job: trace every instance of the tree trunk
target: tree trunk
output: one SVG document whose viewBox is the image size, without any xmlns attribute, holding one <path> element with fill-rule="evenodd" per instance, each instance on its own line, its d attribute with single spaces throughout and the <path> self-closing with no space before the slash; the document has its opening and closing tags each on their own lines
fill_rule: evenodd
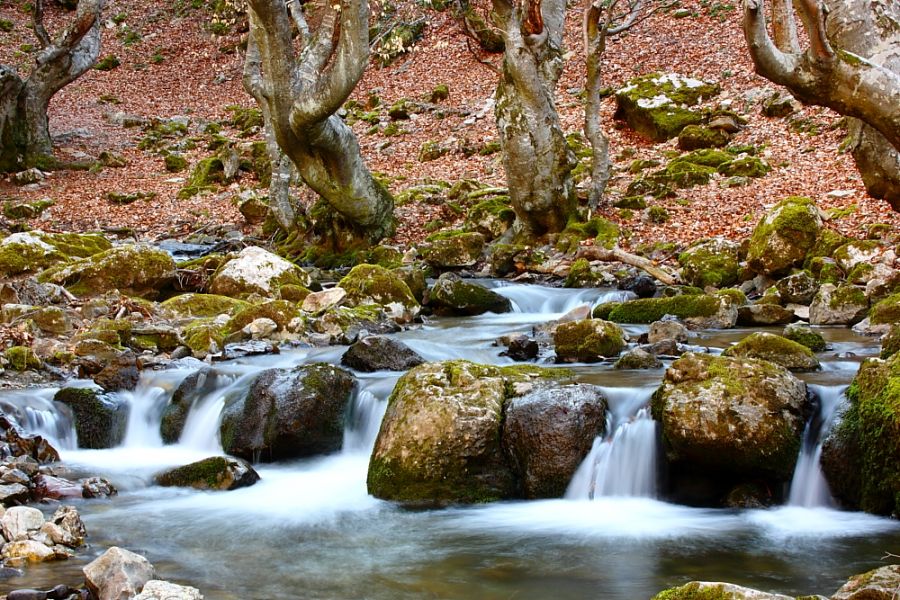
<svg viewBox="0 0 900 600">
<path fill-rule="evenodd" d="M 11 171 L 34 166 L 47 167 L 55 165 L 49 129 L 48 109 L 50 101 L 58 91 L 78 78 L 94 65 L 100 53 L 100 15 L 106 0 L 79 0 L 73 22 L 52 42 L 43 24 L 43 0 L 35 0 L 33 19 L 35 34 L 41 46 L 34 69 L 25 80 L 21 80 L 11 68 L 0 65 L 0 155 L 0 170 Z"/>
<path fill-rule="evenodd" d="M 504 35 L 505 49 L 502 75 L 498 86 L 495 112 L 512 206 L 517 216 L 516 228 L 519 235 L 533 236 L 562 231 L 575 211 L 576 203 L 571 172 L 575 165 L 575 158 L 565 139 L 555 105 L 554 93 L 562 68 L 561 47 L 565 0 L 530 0 L 525 8 L 499 0 L 494 0 L 495 16 Z"/>
<path fill-rule="evenodd" d="M 860 2 L 855 3 L 833 0 L 827 0 L 826 33 L 836 46 L 868 59 L 872 62 L 900 75 L 900 6 L 895 0 L 871 0 L 867 5 Z M 857 119 L 850 119 L 850 149 L 868 192 L 873 197 L 886 200 L 895 210 L 900 211 L 900 151 L 889 143 L 881 133 Z"/>
<path fill-rule="evenodd" d="M 585 11 L 583 27 L 585 50 L 586 72 L 584 134 L 592 149 L 591 168 L 591 181 L 589 191 L 589 206 L 592 210 L 597 208 L 604 196 L 610 176 L 609 139 L 602 128 L 600 120 L 602 77 L 602 58 L 606 48 L 607 32 L 607 24 L 602 19 L 603 5 L 589 0 Z"/>
<path fill-rule="evenodd" d="M 295 165 L 302 180 L 340 214 L 348 230 L 330 241 L 333 249 L 342 251 L 357 245 L 370 245 L 393 233 L 393 199 L 366 167 L 357 140 L 351 129 L 334 114 L 349 95 L 362 75 L 369 57 L 366 0 L 344 0 L 339 5 L 325 2 L 311 2 L 301 7 L 296 0 L 250 0 L 250 37 L 245 65 L 244 84 L 260 105 L 265 119 L 281 152 Z M 309 30 L 304 12 L 307 8 L 322 12 L 316 31 Z M 303 50 L 297 54 L 293 51 L 292 25 L 299 31 Z M 273 183 L 282 180 L 273 176 Z"/>
</svg>

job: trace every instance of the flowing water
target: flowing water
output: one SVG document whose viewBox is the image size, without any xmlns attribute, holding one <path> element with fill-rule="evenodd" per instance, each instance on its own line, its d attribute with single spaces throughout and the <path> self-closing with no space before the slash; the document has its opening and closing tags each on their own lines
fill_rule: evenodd
<svg viewBox="0 0 900 600">
<path fill-rule="evenodd" d="M 818 416 L 809 424 L 789 506 L 768 510 L 714 510 L 677 506 L 655 498 L 659 434 L 646 406 L 664 371 L 620 372 L 606 364 L 574 366 L 578 380 L 601 386 L 609 401 L 609 424 L 575 475 L 565 499 L 514 502 L 430 511 L 407 511 L 367 495 L 365 480 L 369 455 L 397 373 L 359 374 L 341 452 L 313 459 L 257 466 L 262 478 L 254 487 L 223 493 L 154 487 L 150 482 L 158 470 L 203 458 L 221 450 L 217 436 L 220 411 L 229 397 L 245 393 L 255 375 L 263 369 L 320 361 L 337 362 L 344 348 L 300 350 L 219 364 L 216 388 L 195 403 L 178 444 L 162 445 L 158 421 L 177 384 L 197 368 L 196 361 L 186 361 L 181 368 L 143 374 L 137 390 L 117 396 L 131 407 L 127 437 L 121 448 L 96 451 L 76 450 L 70 415 L 51 402 L 53 390 L 0 393 L 0 407 L 29 429 L 47 436 L 61 448 L 65 463 L 87 474 L 104 474 L 121 489 L 119 497 L 77 503 L 89 531 L 90 547 L 65 563 L 29 566 L 24 576 L 0 582 L 0 591 L 81 581 L 80 568 L 111 545 L 121 545 L 149 557 L 162 577 L 200 587 L 208 599 L 341 598 L 579 599 L 589 597 L 617 600 L 648 598 L 661 589 L 694 579 L 723 580 L 789 594 L 831 593 L 848 575 L 877 567 L 886 552 L 900 553 L 900 525 L 895 521 L 828 508 L 827 488 L 818 487 L 816 452 L 860 359 L 878 352 L 873 343 L 839 328 L 823 331 L 834 345 L 822 372 L 805 377 L 820 399 Z M 461 358 L 496 364 L 510 363 L 491 342 L 502 334 L 525 332 L 580 305 L 624 297 L 621 291 L 565 290 L 497 283 L 496 290 L 513 300 L 516 313 L 468 318 L 442 318 L 397 336 L 429 360 Z M 717 352 L 749 331 L 704 332 L 693 344 Z M 627 327 L 636 335 L 647 328 Z"/>
</svg>

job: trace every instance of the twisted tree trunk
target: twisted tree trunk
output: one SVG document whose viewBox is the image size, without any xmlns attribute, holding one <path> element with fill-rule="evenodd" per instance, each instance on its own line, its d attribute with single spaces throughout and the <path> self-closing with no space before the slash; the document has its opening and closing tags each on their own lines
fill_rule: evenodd
<svg viewBox="0 0 900 600">
<path fill-rule="evenodd" d="M 384 187 L 375 180 L 363 161 L 359 145 L 352 131 L 335 113 L 347 98 L 363 74 L 369 55 L 367 18 L 369 9 L 365 0 L 342 0 L 339 4 L 318 0 L 301 6 L 297 0 L 250 0 L 250 33 L 244 79 L 245 86 L 260 105 L 267 127 L 279 150 L 273 151 L 273 185 L 283 185 L 291 177 L 275 170 L 279 164 L 284 170 L 281 153 L 293 163 L 303 181 L 340 215 L 338 220 L 346 228 L 328 241 L 336 251 L 357 245 L 374 243 L 393 232 L 393 199 Z M 284 210 L 280 218 L 288 219 L 290 203 L 276 200 L 277 210 Z M 295 25 L 299 35 L 300 49 L 295 51 L 292 36 Z M 307 11 L 313 11 L 317 27 L 309 29 Z"/>
<path fill-rule="evenodd" d="M 554 90 L 561 74 L 563 63 L 561 48 L 565 7 L 565 0 L 524 0 L 528 4 L 520 5 L 504 0 L 493 0 L 494 16 L 504 36 L 505 48 L 502 75 L 497 89 L 495 114 L 500 137 L 511 202 L 517 217 L 516 230 L 520 235 L 533 236 L 562 231 L 575 211 L 576 202 L 571 172 L 575 165 L 575 158 L 565 139 L 555 105 Z"/>
<path fill-rule="evenodd" d="M 12 171 L 34 166 L 49 167 L 54 165 L 47 113 L 51 99 L 58 91 L 82 75 L 95 64 L 100 52 L 100 15 L 106 0 L 79 0 L 73 22 L 53 41 L 43 24 L 43 0 L 33 0 L 33 26 L 40 48 L 34 67 L 26 79 L 22 79 L 11 66 L 0 65 L 0 171 Z"/>
<path fill-rule="evenodd" d="M 801 54 L 797 43 L 796 24 L 782 15 L 790 6 L 776 5 L 775 17 L 777 38 L 773 41 L 766 28 L 764 0 L 744 0 L 744 31 L 757 72 L 764 77 L 788 88 L 801 102 L 825 106 L 864 123 L 852 125 L 854 158 L 870 193 L 888 200 L 894 209 L 900 211 L 900 159 L 897 154 L 900 149 L 900 4 L 892 0 L 795 0 L 794 4 L 809 40 L 809 48 Z M 794 28 L 786 33 L 780 30 L 784 27 Z"/>
</svg>

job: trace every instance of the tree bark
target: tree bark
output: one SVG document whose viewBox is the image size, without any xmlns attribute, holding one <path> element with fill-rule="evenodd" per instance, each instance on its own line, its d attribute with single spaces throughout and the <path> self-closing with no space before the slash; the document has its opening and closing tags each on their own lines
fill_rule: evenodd
<svg viewBox="0 0 900 600">
<path fill-rule="evenodd" d="M 554 92 L 563 67 L 561 49 L 565 0 L 528 0 L 525 6 L 514 5 L 504 0 L 494 0 L 494 16 L 504 36 L 505 48 L 502 72 L 497 91 L 495 112 L 512 206 L 517 216 L 516 229 L 518 235 L 533 236 L 562 231 L 575 211 L 576 202 L 571 172 L 575 165 L 575 158 L 565 139 L 555 105 Z"/>
<path fill-rule="evenodd" d="M 54 165 L 48 118 L 49 102 L 58 91 L 78 78 L 94 65 L 100 53 L 100 15 L 106 0 L 79 0 L 72 23 L 53 41 L 43 26 L 43 0 L 34 0 L 33 27 L 41 47 L 34 67 L 27 78 L 22 80 L 11 67 L 0 66 L 0 170 L 11 171 L 34 166 L 48 167 Z"/>
<path fill-rule="evenodd" d="M 298 0 L 250 0 L 250 35 L 244 80 L 245 86 L 259 103 L 265 120 L 281 153 L 294 164 L 302 180 L 339 213 L 351 231 L 329 243 L 338 251 L 350 246 L 371 244 L 393 233 L 393 199 L 384 187 L 375 180 L 363 161 L 359 145 L 351 129 L 334 114 L 350 94 L 362 75 L 368 60 L 368 7 L 365 0 L 343 0 L 337 4 L 321 1 L 300 6 Z M 306 9 L 318 10 L 318 26 L 311 30 L 307 23 Z M 302 49 L 295 53 L 292 38 L 294 26 L 299 33 Z M 283 178 L 273 177 L 273 182 L 283 183 Z"/>
<path fill-rule="evenodd" d="M 602 79 L 602 57 L 605 51 L 608 31 L 607 24 L 602 18 L 604 5 L 590 0 L 585 12 L 583 27 L 586 66 L 585 109 L 584 131 L 586 139 L 592 147 L 591 180 L 589 192 L 589 208 L 596 209 L 603 198 L 610 176 L 609 139 L 603 130 L 600 121 L 600 114 Z"/>
<path fill-rule="evenodd" d="M 826 106 L 843 115 L 861 120 L 865 125 L 854 128 L 853 153 L 870 193 L 888 200 L 899 211 L 897 182 L 900 178 L 895 166 L 900 162 L 896 155 L 900 148 L 900 4 L 892 0 L 796 0 L 795 5 L 809 40 L 809 48 L 801 54 L 793 48 L 785 49 L 781 45 L 793 46 L 783 34 L 781 43 L 769 37 L 764 14 L 764 0 L 744 0 L 744 31 L 757 72 L 768 79 L 789 89 L 794 96 L 805 103 Z"/>
</svg>

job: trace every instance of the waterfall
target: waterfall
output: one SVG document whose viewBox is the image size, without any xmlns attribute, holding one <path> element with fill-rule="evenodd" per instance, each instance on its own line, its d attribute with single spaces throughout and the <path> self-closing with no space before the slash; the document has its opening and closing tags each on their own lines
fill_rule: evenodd
<svg viewBox="0 0 900 600">
<path fill-rule="evenodd" d="M 655 497 L 658 461 L 657 424 L 652 418 L 647 404 L 655 388 L 604 388 L 610 404 L 607 431 L 613 433 L 605 438 L 596 438 L 590 452 L 574 475 L 566 494 L 568 499 L 584 499 L 602 496 Z"/>
<path fill-rule="evenodd" d="M 50 442 L 55 448 L 62 450 L 74 449 L 78 445 L 71 411 L 63 405 L 53 402 L 53 398 L 57 390 L 53 388 L 37 390 L 19 390 L 5 392 L 0 404 L 0 412 L 4 413 L 24 431 L 30 434 L 40 435 Z"/>
<path fill-rule="evenodd" d="M 242 375 L 228 373 L 218 370 L 216 382 L 220 381 L 224 383 L 202 397 L 194 401 L 187 416 L 179 441 L 180 445 L 190 448 L 218 453 L 222 452 L 221 443 L 219 439 L 219 429 L 224 408 L 231 400 L 247 394 L 249 388 L 259 371 L 253 370 Z"/>
<path fill-rule="evenodd" d="M 821 470 L 820 461 L 823 444 L 833 425 L 847 386 L 831 386 L 809 385 L 810 390 L 818 397 L 819 403 L 816 412 L 807 424 L 803 436 L 803 442 L 791 484 L 788 504 L 793 506 L 812 507 L 828 507 L 834 504 L 828 485 Z"/>
<path fill-rule="evenodd" d="M 563 314 L 583 304 L 593 305 L 611 301 L 622 301 L 636 297 L 632 292 L 613 290 L 603 290 L 592 288 L 577 289 L 557 288 L 531 285 L 527 286 L 506 284 L 493 287 L 493 291 L 509 299 L 512 303 L 514 312 L 518 313 L 539 314 Z"/>
</svg>

